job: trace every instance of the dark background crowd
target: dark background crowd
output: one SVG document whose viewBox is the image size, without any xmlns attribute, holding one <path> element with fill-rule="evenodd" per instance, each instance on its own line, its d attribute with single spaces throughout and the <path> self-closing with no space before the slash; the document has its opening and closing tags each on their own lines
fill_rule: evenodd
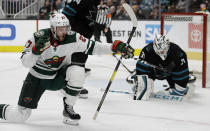
<svg viewBox="0 0 210 131">
<path fill-rule="evenodd" d="M 122 3 L 126 2 L 131 5 L 138 19 L 145 20 L 159 20 L 160 18 L 161 13 L 166 12 L 192 12 L 201 11 L 201 7 L 203 7 L 204 6 L 206 10 L 210 10 L 210 0 L 104 0 L 104 2 L 110 9 L 111 14 L 112 12 L 112 19 L 117 20 L 125 20 L 129 18 L 126 13 L 122 6 Z M 31 4 L 36 1 L 40 4 L 36 8 L 37 12 L 36 16 L 32 14 L 29 19 L 33 18 L 36 19 L 48 19 L 49 17 L 50 12 L 58 11 L 59 10 L 63 8 L 65 3 L 65 0 L 16 0 L 1 0 L 0 7 L 0 12 L 6 8 L 7 6 L 7 11 L 4 11 L 10 14 L 6 16 L 9 18 L 10 17 L 12 13 L 10 12 L 14 11 L 14 15 L 12 15 L 12 17 L 22 9 L 27 7 Z M 12 7 L 13 10 L 11 10 Z M 17 6 L 20 5 L 22 6 Z"/>
<path fill-rule="evenodd" d="M 130 4 L 134 11 L 138 19 L 156 20 L 160 19 L 160 14 L 164 12 L 192 12 L 201 11 L 201 4 L 205 4 L 207 10 L 209 10 L 210 8 L 210 1 L 208 0 L 189 0 L 191 1 L 183 0 L 104 0 L 105 4 L 110 8 L 110 12 L 112 13 L 112 19 L 119 20 L 124 20 L 129 19 L 129 18 L 122 6 L 122 3 L 126 2 Z M 43 8 L 42 6 L 39 13 L 41 19 L 42 18 L 46 18 L 47 14 L 52 11 L 58 10 L 62 8 L 64 4 L 62 0 L 54 0 L 54 2 L 51 1 L 53 0 L 45 0 L 45 4 Z"/>
</svg>

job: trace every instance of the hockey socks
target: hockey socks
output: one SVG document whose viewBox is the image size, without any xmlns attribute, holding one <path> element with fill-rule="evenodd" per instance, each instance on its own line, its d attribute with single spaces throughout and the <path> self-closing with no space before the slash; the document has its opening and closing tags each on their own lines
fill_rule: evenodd
<svg viewBox="0 0 210 131">
<path fill-rule="evenodd" d="M 0 104 L 0 117 L 1 119 L 5 119 L 5 115 L 6 109 L 9 105 L 5 104 Z"/>
</svg>

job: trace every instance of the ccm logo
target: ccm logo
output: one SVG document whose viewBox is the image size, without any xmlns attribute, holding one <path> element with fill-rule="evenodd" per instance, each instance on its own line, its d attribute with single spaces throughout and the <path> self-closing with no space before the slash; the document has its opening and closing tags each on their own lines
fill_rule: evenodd
<svg viewBox="0 0 210 131">
<path fill-rule="evenodd" d="M 0 40 L 14 40 L 16 36 L 16 29 L 14 25 L 12 24 L 0 24 Z"/>
</svg>

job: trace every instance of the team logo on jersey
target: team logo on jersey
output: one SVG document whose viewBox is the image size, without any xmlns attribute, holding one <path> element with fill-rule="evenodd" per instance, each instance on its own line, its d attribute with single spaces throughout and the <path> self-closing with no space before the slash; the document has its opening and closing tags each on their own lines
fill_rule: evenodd
<svg viewBox="0 0 210 131">
<path fill-rule="evenodd" d="M 155 36 L 160 34 L 160 24 L 146 24 L 145 27 L 145 43 L 148 44 L 152 42 L 154 40 Z M 170 30 L 172 26 L 173 25 L 169 25 L 165 24 L 164 27 L 164 31 L 165 33 L 163 34 L 167 35 Z"/>
<path fill-rule="evenodd" d="M 32 98 L 30 97 L 25 97 L 24 100 L 25 103 L 30 103 L 32 100 Z"/>
<path fill-rule="evenodd" d="M 56 68 L 58 68 L 65 58 L 65 56 L 61 57 L 57 56 L 53 56 L 53 57 L 44 61 L 45 63 L 46 64 L 51 67 Z"/>
</svg>

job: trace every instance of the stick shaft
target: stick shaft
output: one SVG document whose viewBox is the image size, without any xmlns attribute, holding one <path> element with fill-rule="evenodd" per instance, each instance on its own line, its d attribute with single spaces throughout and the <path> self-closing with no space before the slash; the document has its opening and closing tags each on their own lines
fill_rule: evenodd
<svg viewBox="0 0 210 131">
<path fill-rule="evenodd" d="M 108 84 L 104 93 L 99 104 L 94 116 L 93 118 L 95 121 L 101 108 L 107 94 L 114 78 L 115 78 L 115 76 L 120 65 L 122 58 L 122 56 L 121 56 L 117 63 L 117 64 L 113 72 Z M 128 46 L 136 29 L 137 25 L 137 19 L 131 7 L 126 3 L 124 3 L 123 6 L 126 11 L 130 17 L 133 25 L 133 27 L 128 39 L 126 45 L 127 43 L 127 47 Z"/>
<path fill-rule="evenodd" d="M 129 69 L 128 68 L 125 64 L 123 64 L 123 62 L 119 59 L 118 59 L 116 55 L 112 55 L 116 58 L 116 60 L 120 61 L 119 60 L 121 61 L 121 66 L 122 64 L 124 68 L 130 73 L 132 73 L 134 72 Z"/>
<path fill-rule="evenodd" d="M 121 59 L 119 59 L 117 64 L 114 70 L 114 72 L 113 72 L 108 84 L 104 93 L 100 102 L 98 106 L 97 111 L 96 111 L 93 119 L 96 120 L 96 119 L 101 108 L 107 94 L 114 78 L 115 78 L 115 76 L 120 65 L 122 59 L 122 55 L 120 58 Z M 134 33 L 136 29 L 136 27 L 133 27 L 131 33 L 127 42 L 128 46 Z"/>
</svg>

